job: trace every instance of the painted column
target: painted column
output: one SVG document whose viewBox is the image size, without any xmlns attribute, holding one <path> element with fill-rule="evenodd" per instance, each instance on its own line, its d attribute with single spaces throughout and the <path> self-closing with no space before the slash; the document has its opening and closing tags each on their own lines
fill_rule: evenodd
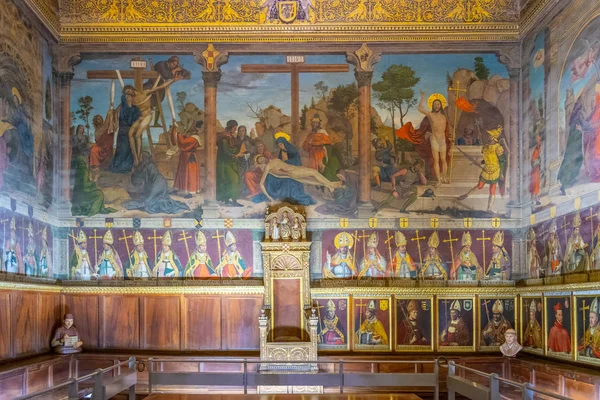
<svg viewBox="0 0 600 400">
<path fill-rule="evenodd" d="M 355 77 L 357 81 L 359 93 L 358 120 L 358 136 L 359 170 L 360 181 L 359 188 L 359 200 L 362 206 L 359 209 L 359 216 L 364 214 L 364 216 L 370 215 L 371 187 L 370 177 L 371 161 L 371 131 L 370 127 L 371 113 L 371 85 L 373 74 L 373 67 L 381 58 L 380 54 L 374 53 L 365 43 L 359 49 L 352 53 L 347 53 L 346 58 L 348 62 L 355 66 Z"/>
<path fill-rule="evenodd" d="M 200 54 L 195 54 L 195 58 L 197 62 L 203 65 L 202 78 L 204 82 L 204 107 L 205 117 L 204 121 L 205 135 L 205 151 L 206 157 L 205 161 L 206 179 L 204 186 L 204 204 L 203 209 L 205 218 L 219 218 L 219 212 L 216 200 L 216 169 L 217 147 L 216 141 L 217 133 L 217 87 L 221 77 L 221 73 L 220 66 L 226 63 L 228 59 L 227 53 L 222 53 L 217 51 L 212 44 L 209 44 L 206 50 Z"/>
</svg>

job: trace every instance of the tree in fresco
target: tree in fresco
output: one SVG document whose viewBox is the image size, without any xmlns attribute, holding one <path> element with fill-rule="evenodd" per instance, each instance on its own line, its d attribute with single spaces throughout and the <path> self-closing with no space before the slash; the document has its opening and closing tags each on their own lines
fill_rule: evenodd
<svg viewBox="0 0 600 400">
<path fill-rule="evenodd" d="M 354 82 L 353 84 L 341 85 L 334 89 L 330 99 L 329 100 L 328 108 L 333 111 L 343 114 L 349 121 L 353 116 L 353 105 L 357 105 L 359 93 L 357 85 Z"/>
<path fill-rule="evenodd" d="M 90 129 L 89 119 L 91 112 L 94 108 L 92 105 L 93 99 L 91 96 L 82 96 L 78 100 L 79 109 L 75 113 L 82 122 L 84 122 L 84 125 L 87 131 L 89 137 Z"/>
<path fill-rule="evenodd" d="M 187 99 L 187 93 L 183 91 L 181 91 L 176 93 L 176 100 L 177 106 L 180 112 L 184 110 L 185 106 L 185 103 Z"/>
<path fill-rule="evenodd" d="M 482 57 L 475 57 L 474 62 L 474 67 L 476 76 L 481 80 L 486 80 L 489 78 L 490 72 L 489 68 L 486 66 Z"/>
<path fill-rule="evenodd" d="M 324 81 L 319 81 L 314 85 L 315 91 L 316 89 L 317 95 L 321 98 L 325 98 L 329 90 L 329 86 L 325 85 Z"/>
<path fill-rule="evenodd" d="M 308 109 L 307 105 L 303 105 L 305 106 L 301 109 L 300 121 L 301 125 L 301 129 L 306 129 L 307 115 Z"/>
</svg>

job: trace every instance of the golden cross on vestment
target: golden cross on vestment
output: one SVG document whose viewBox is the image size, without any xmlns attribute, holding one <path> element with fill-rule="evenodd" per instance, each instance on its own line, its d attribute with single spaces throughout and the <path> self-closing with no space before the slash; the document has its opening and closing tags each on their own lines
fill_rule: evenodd
<svg viewBox="0 0 600 400">
<path fill-rule="evenodd" d="M 316 306 L 313 305 L 313 309 L 316 309 L 318 319 L 319 323 L 319 330 L 320 328 L 319 337 L 319 341 L 322 342 L 322 341 L 323 321 L 322 321 L 320 313 L 320 309 L 323 308 L 325 308 L 325 306 L 320 305 L 318 300 L 315 299 Z"/>
<path fill-rule="evenodd" d="M 216 230 L 216 235 L 215 235 L 211 237 L 217 239 L 218 252 L 219 256 L 220 258 L 221 256 L 221 249 L 220 238 L 224 238 L 224 235 L 220 235 L 219 232 L 219 230 Z"/>
<path fill-rule="evenodd" d="M 72 228 L 70 235 L 69 233 L 69 235 L 73 240 L 74 247 L 75 246 L 77 246 L 77 236 L 75 236 L 74 231 Z"/>
<path fill-rule="evenodd" d="M 572 222 L 568 222 L 567 224 L 567 216 L 565 215 L 563 216 L 564 222 L 564 223 L 561 227 L 562 230 L 563 228 L 563 232 L 565 237 L 565 243 L 569 242 L 568 241 L 567 233 L 565 228 L 572 224 L 570 223 Z"/>
<path fill-rule="evenodd" d="M 390 245 L 391 240 L 395 237 L 392 235 L 390 235 L 390 231 L 388 230 L 386 230 L 387 239 L 385 241 L 385 245 L 386 243 L 388 247 L 389 257 L 389 262 L 391 266 L 392 261 L 392 257 L 391 244 Z"/>
<path fill-rule="evenodd" d="M 482 230 L 482 235 L 480 238 L 476 238 L 477 241 L 481 241 L 482 245 L 483 261 L 483 265 L 485 269 L 486 263 L 486 259 L 485 246 L 486 248 L 485 242 L 491 240 L 491 238 L 485 236 L 485 230 Z"/>
<path fill-rule="evenodd" d="M 594 231 L 594 225 L 593 221 L 594 217 L 596 217 L 600 216 L 600 212 L 593 213 L 593 207 L 590 207 L 589 211 L 590 213 L 590 215 L 584 219 L 590 221 L 592 241 L 592 248 L 593 246 L 593 237 L 595 232 Z"/>
<path fill-rule="evenodd" d="M 187 236 L 187 234 L 185 230 L 182 230 L 179 238 L 178 241 L 184 241 L 188 258 L 189 260 L 190 256 L 189 249 L 187 240 L 192 238 L 192 236 Z"/>
<path fill-rule="evenodd" d="M 417 243 L 419 256 L 420 262 L 419 268 L 422 264 L 422 255 L 420 241 L 426 239 L 426 237 L 424 236 L 419 237 L 419 230 L 417 229 L 415 233 L 416 235 L 415 237 L 411 238 L 411 241 L 416 241 Z"/>
<path fill-rule="evenodd" d="M 443 240 L 444 243 L 449 243 L 449 245 L 451 252 L 451 260 L 453 266 L 454 264 L 454 257 L 453 242 L 458 241 L 458 238 L 452 238 L 452 235 L 451 230 L 448 230 L 448 235 L 449 239 Z"/>
<path fill-rule="evenodd" d="M 360 330 L 360 325 L 362 325 L 362 309 L 368 306 L 368 303 L 363 303 L 362 300 L 358 300 L 358 304 L 357 302 L 356 305 L 359 309 L 359 328 Z"/>
<path fill-rule="evenodd" d="M 98 252 L 97 251 L 97 239 L 104 237 L 102 236 L 97 235 L 97 229 L 93 229 L 94 235 L 89 237 L 89 238 L 94 240 L 94 251 L 95 261 L 95 265 L 97 265 Z"/>
<path fill-rule="evenodd" d="M 584 340 L 585 338 L 586 324 L 585 311 L 590 309 L 590 305 L 586 306 L 586 301 L 584 298 L 582 301 L 582 308 L 580 308 L 580 311 L 582 311 L 582 313 L 583 328 Z"/>
<path fill-rule="evenodd" d="M 128 239 L 133 237 L 132 235 L 128 236 L 127 237 L 125 229 L 122 230 L 123 236 L 117 239 L 119 240 L 123 240 L 125 243 L 128 257 L 130 261 L 130 265 L 131 263 L 131 254 L 128 243 Z"/>
<path fill-rule="evenodd" d="M 164 237 L 162 236 L 157 236 L 156 231 L 156 229 L 153 230 L 153 235 L 152 237 L 148 237 L 149 240 L 153 240 L 154 246 L 154 259 L 156 262 L 157 254 L 157 239 L 161 239 Z"/>
</svg>

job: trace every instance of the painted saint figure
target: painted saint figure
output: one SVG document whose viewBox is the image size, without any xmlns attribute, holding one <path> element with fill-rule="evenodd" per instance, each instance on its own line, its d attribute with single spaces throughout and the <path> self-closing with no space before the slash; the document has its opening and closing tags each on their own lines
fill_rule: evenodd
<svg viewBox="0 0 600 400">
<path fill-rule="evenodd" d="M 549 350 L 553 352 L 567 353 L 571 353 L 571 341 L 569 332 L 564 328 L 563 323 L 563 307 L 559 301 L 554 307 L 555 319 L 553 326 L 550 328 L 547 345 Z"/>
<path fill-rule="evenodd" d="M 13 216 L 10 223 L 10 228 L 9 238 L 5 241 L 4 250 L 4 271 L 10 273 L 18 273 L 22 274 L 25 272 L 22 254 L 20 244 L 18 241 L 16 231 L 16 220 Z"/>
<path fill-rule="evenodd" d="M 406 309 L 404 309 L 404 304 L 398 303 L 399 308 L 397 342 L 398 345 L 428 345 L 429 341 L 425 333 L 418 323 L 419 310 L 415 301 L 416 300 L 410 300 L 406 305 Z"/>
<path fill-rule="evenodd" d="M 195 236 L 196 248 L 192 253 L 186 266 L 185 277 L 194 278 L 207 278 L 216 276 L 212 261 L 210 256 L 207 252 L 207 243 L 205 235 L 202 231 L 197 231 Z"/>
<path fill-rule="evenodd" d="M 557 226 L 555 221 L 553 219 L 549 231 L 549 236 L 545 244 L 543 263 L 545 270 L 547 276 L 557 275 L 561 274 L 563 265 L 563 257 L 560 242 L 557 233 Z"/>
<path fill-rule="evenodd" d="M 97 277 L 97 276 L 90 260 L 88 251 L 87 250 L 87 237 L 82 229 L 80 230 L 76 239 L 76 244 L 70 259 L 69 268 L 70 266 L 71 279 L 84 280 L 89 280 Z"/>
<path fill-rule="evenodd" d="M 166 231 L 163 235 L 162 240 L 162 248 L 160 252 L 157 256 L 156 262 L 152 273 L 153 277 L 162 278 L 178 278 L 183 271 L 183 269 L 179 259 L 171 247 L 172 245 L 172 236 L 170 231 Z"/>
<path fill-rule="evenodd" d="M 38 269 L 38 256 L 35 247 L 34 235 L 33 231 L 33 227 L 30 221 L 27 229 L 28 235 L 28 242 L 26 248 L 25 254 L 23 257 L 23 263 L 26 275 L 31 276 L 37 275 Z"/>
<path fill-rule="evenodd" d="M 337 250 L 335 254 L 332 257 L 327 250 L 326 255 L 326 260 L 323 266 L 323 278 L 351 278 L 357 275 L 354 259 L 353 255 L 350 254 L 350 250 L 354 244 L 354 239 L 348 232 L 340 232 L 335 236 L 334 243 Z"/>
<path fill-rule="evenodd" d="M 449 313 L 450 313 L 450 318 L 442 332 L 440 338 L 440 342 L 441 346 L 467 346 L 471 344 L 471 337 L 469 329 L 463 317 L 461 316 L 462 308 L 459 300 L 454 300 L 451 305 Z"/>
<path fill-rule="evenodd" d="M 579 355 L 596 359 L 600 358 L 600 334 L 598 298 L 594 298 L 589 309 L 589 317 L 588 326 L 579 342 L 577 347 Z"/>
<path fill-rule="evenodd" d="M 147 254 L 144 248 L 144 239 L 142 235 L 139 231 L 135 231 L 133 238 L 133 242 L 135 247 L 131 253 L 128 262 L 128 266 L 126 269 L 127 278 L 131 279 L 147 279 L 152 277 L 152 268 Z"/>
<path fill-rule="evenodd" d="M 50 247 L 48 243 L 48 229 L 45 225 L 42 230 L 41 237 L 42 248 L 41 249 L 39 255 L 38 272 L 39 270 L 38 276 L 43 277 L 48 277 L 52 278 L 54 274 L 52 267 L 52 257 Z"/>
<path fill-rule="evenodd" d="M 485 279 L 492 280 L 511 280 L 511 270 L 512 270 L 510 257 L 507 251 L 503 245 L 504 243 L 504 231 L 498 231 L 494 236 L 492 243 L 492 257 L 485 275 Z"/>
<path fill-rule="evenodd" d="M 579 212 L 577 212 L 573 221 L 573 229 L 567 243 L 565 253 L 565 273 L 584 272 L 588 270 L 589 262 L 587 251 L 586 252 L 587 245 L 584 241 L 580 233 L 581 219 Z"/>
<path fill-rule="evenodd" d="M 225 242 L 226 248 L 221 256 L 220 262 L 216 268 L 217 275 L 223 278 L 236 278 L 234 277 L 246 278 L 252 275 L 252 266 L 247 266 L 242 256 L 237 249 L 237 240 L 231 231 L 227 231 L 225 235 Z"/>
<path fill-rule="evenodd" d="M 117 110 L 118 116 L 118 127 L 116 147 L 114 155 L 109 168 L 112 173 L 130 173 L 134 162 L 132 149 L 129 138 L 129 133 L 132 126 L 142 115 L 140 109 L 134 102 L 136 95 L 135 89 L 130 85 L 125 85 L 122 90 L 121 103 Z"/>
<path fill-rule="evenodd" d="M 367 345 L 388 345 L 388 336 L 383 325 L 376 315 L 376 310 L 375 301 L 371 300 L 368 304 L 367 309 L 365 312 L 365 317 L 355 335 L 356 344 Z"/>
<path fill-rule="evenodd" d="M 598 213 L 597 220 L 597 226 L 595 231 L 593 235 L 592 244 L 592 249 L 590 255 L 590 266 L 591 270 L 600 270 L 600 213 Z"/>
<path fill-rule="evenodd" d="M 217 200 L 224 202 L 225 206 L 241 207 L 242 205 L 237 202 L 240 192 L 240 178 L 238 166 L 238 154 L 240 150 L 235 137 L 238 127 L 237 121 L 233 120 L 229 120 L 226 125 L 225 131 L 221 132 L 217 137 L 217 174 L 216 178 L 217 186 Z"/>
<path fill-rule="evenodd" d="M 505 341 L 505 333 L 508 329 L 512 329 L 512 325 L 510 323 L 504 316 L 504 307 L 501 300 L 497 298 L 492 307 L 492 319 L 487 321 L 488 322 L 481 332 L 481 345 L 486 346 L 501 346 Z M 487 304 L 482 305 L 487 311 Z"/>
<path fill-rule="evenodd" d="M 173 187 L 183 193 L 183 198 L 191 198 L 193 194 L 200 193 L 201 187 L 200 162 L 197 152 L 200 146 L 202 141 L 201 137 L 202 121 L 197 121 L 194 130 L 185 132 L 182 134 L 177 131 L 177 126 L 171 127 L 171 141 L 176 144 L 180 151 L 178 166 Z"/>
<path fill-rule="evenodd" d="M 540 278 L 543 272 L 541 264 L 541 260 L 537 250 L 536 239 L 536 235 L 534 229 L 530 228 L 528 235 L 527 264 L 529 268 L 529 278 Z"/>
<path fill-rule="evenodd" d="M 331 145 L 331 141 L 329 135 L 326 130 L 321 127 L 321 120 L 318 114 L 315 114 L 311 121 L 311 133 L 308 134 L 302 146 L 303 150 L 309 154 L 309 167 L 323 173 L 325 169 L 325 165 L 328 161 L 328 154 L 325 145 Z"/>
<path fill-rule="evenodd" d="M 472 239 L 470 234 L 468 231 L 462 234 L 462 248 L 459 253 L 455 257 L 454 264 L 450 275 L 450 279 L 453 280 L 474 281 L 483 279 L 483 268 L 479 263 L 476 256 L 472 251 L 471 247 L 472 243 Z"/>
<path fill-rule="evenodd" d="M 378 237 L 376 232 L 373 232 L 369 237 L 366 248 L 367 248 L 367 253 L 362 261 L 360 265 L 360 271 L 358 277 L 359 279 L 363 277 L 378 278 L 382 278 L 385 276 L 387 263 L 384 257 L 379 252 L 377 248 L 379 242 Z"/>
<path fill-rule="evenodd" d="M 392 263 L 392 271 L 390 271 L 390 275 L 394 278 L 409 279 L 416 279 L 417 271 L 417 267 L 411 256 L 408 253 L 406 249 L 407 241 L 403 233 L 398 231 L 396 232 L 394 237 L 397 248 L 393 256 Z"/>
<path fill-rule="evenodd" d="M 91 146 L 89 158 L 90 170 L 90 179 L 94 182 L 98 181 L 100 169 L 110 162 L 113 156 L 114 136 L 115 132 L 119 130 L 118 121 L 118 113 L 110 107 L 105 119 L 100 115 L 94 115 L 92 122 L 95 130 L 94 134 L 95 140 L 95 144 Z"/>
<path fill-rule="evenodd" d="M 439 237 L 436 231 L 434 231 L 428 241 L 428 252 L 423 261 L 423 263 L 420 274 L 422 280 L 447 280 L 447 275 L 445 267 L 438 251 L 439 241 Z"/>
<path fill-rule="evenodd" d="M 322 320 L 322 329 L 319 337 L 320 343 L 327 345 L 341 345 L 345 344 L 345 336 L 341 329 L 343 329 L 340 324 L 338 316 L 336 314 L 336 304 L 330 299 L 327 303 L 325 316 Z"/>
<path fill-rule="evenodd" d="M 112 279 L 123 278 L 123 267 L 120 258 L 113 245 L 114 239 L 110 228 L 105 234 L 103 238 L 103 249 L 99 257 L 98 265 L 96 267 L 96 274 L 102 279 Z"/>
<path fill-rule="evenodd" d="M 532 153 L 531 160 L 531 164 L 530 181 L 529 190 L 533 200 L 536 205 L 542 204 L 539 201 L 541 181 L 541 137 L 538 135 L 536 135 L 536 145 Z"/>
<path fill-rule="evenodd" d="M 524 346 L 536 349 L 543 349 L 543 343 L 542 328 L 536 317 L 537 308 L 535 299 L 533 299 L 530 304 L 528 313 L 529 315 L 527 325 L 523 335 L 523 344 Z"/>
</svg>

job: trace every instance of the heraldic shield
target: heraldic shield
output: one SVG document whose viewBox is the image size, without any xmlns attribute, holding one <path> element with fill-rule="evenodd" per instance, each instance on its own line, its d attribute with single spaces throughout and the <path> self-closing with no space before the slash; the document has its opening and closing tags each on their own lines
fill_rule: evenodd
<svg viewBox="0 0 600 400">
<path fill-rule="evenodd" d="M 290 23 L 294 21 L 297 17 L 298 11 L 298 1 L 281 1 L 277 4 L 278 8 L 279 18 L 282 22 L 286 23 Z"/>
</svg>

